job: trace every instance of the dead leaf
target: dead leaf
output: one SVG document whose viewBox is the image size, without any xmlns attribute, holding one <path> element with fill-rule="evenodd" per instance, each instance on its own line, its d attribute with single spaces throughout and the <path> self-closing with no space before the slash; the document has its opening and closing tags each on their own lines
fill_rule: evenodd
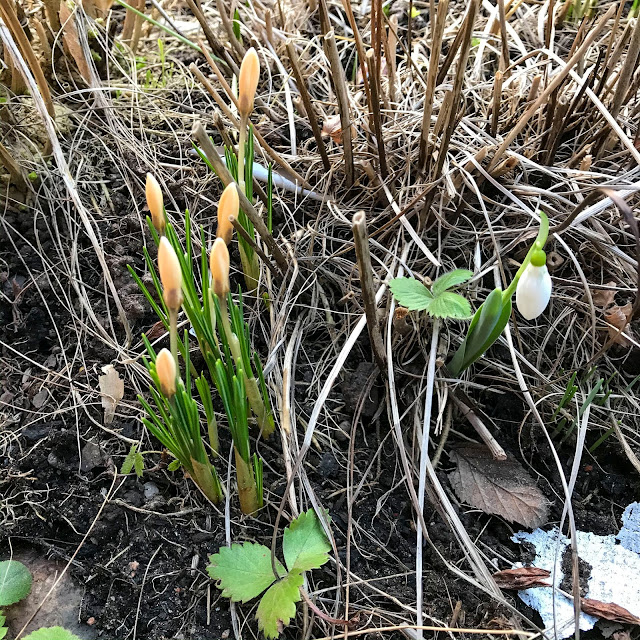
<svg viewBox="0 0 640 640">
<path fill-rule="evenodd" d="M 99 376 L 99 385 L 102 396 L 102 405 L 104 409 L 104 424 L 110 424 L 113 420 L 116 408 L 124 393 L 124 382 L 120 377 L 114 366 L 110 364 L 102 367 L 103 375 Z"/>
<path fill-rule="evenodd" d="M 511 522 L 516 522 L 530 528 L 536 528 L 547 520 L 548 503 L 534 481 L 519 463 L 515 459 L 495 460 L 487 448 L 480 445 L 471 445 L 452 450 L 449 457 L 458 466 L 449 476 L 452 487 L 460 500 L 487 513 L 501 516 Z"/>
<path fill-rule="evenodd" d="M 503 589 L 512 589 L 517 590 L 535 587 L 550 587 L 551 584 L 542 579 L 550 577 L 550 571 L 533 567 L 523 567 L 518 568 L 500 571 L 493 574 L 493 577 L 499 587 Z"/>
<path fill-rule="evenodd" d="M 340 115 L 334 115 L 324 120 L 321 134 L 324 137 L 330 137 L 334 143 L 341 145 L 343 142 L 343 136 Z M 356 137 L 357 133 L 355 126 L 353 123 L 351 128 L 352 132 L 352 139 Z"/>
<path fill-rule="evenodd" d="M 47 389 L 43 385 L 38 392 L 34 396 L 31 401 L 34 407 L 38 409 L 42 408 L 48 399 L 49 395 Z"/>
<path fill-rule="evenodd" d="M 631 318 L 633 305 L 630 302 L 622 307 L 616 305 L 610 308 L 607 314 L 605 314 L 604 318 L 606 322 L 613 326 L 607 327 L 609 335 L 614 341 L 614 342 L 628 347 L 631 343 L 619 330 L 623 331 L 627 326 Z"/>
<path fill-rule="evenodd" d="M 592 291 L 592 299 L 595 306 L 603 308 L 606 308 L 614 303 L 614 300 L 616 291 L 612 289 L 596 289 Z M 615 281 L 610 281 L 604 285 L 608 287 L 613 287 L 616 285 Z"/>
<path fill-rule="evenodd" d="M 73 5 L 69 6 L 69 2 L 63 1 L 60 5 L 59 16 L 63 31 L 62 36 L 64 45 L 68 52 L 73 58 L 83 79 L 89 84 L 90 82 L 90 73 L 89 66 L 79 39 L 75 21 L 74 9 Z"/>
<path fill-rule="evenodd" d="M 625 624 L 629 624 L 640 625 L 640 619 L 624 608 L 614 603 L 606 603 L 593 599 L 583 598 L 581 601 L 581 608 L 584 613 L 608 620 Z"/>
</svg>

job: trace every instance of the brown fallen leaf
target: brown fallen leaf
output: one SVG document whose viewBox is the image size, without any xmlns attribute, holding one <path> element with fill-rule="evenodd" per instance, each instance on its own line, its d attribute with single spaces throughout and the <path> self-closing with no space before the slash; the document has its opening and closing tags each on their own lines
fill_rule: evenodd
<svg viewBox="0 0 640 640">
<path fill-rule="evenodd" d="M 343 135 L 340 116 L 338 114 L 333 116 L 326 118 L 323 123 L 321 134 L 324 137 L 330 137 L 335 144 L 342 145 L 343 141 Z M 352 134 L 352 139 L 356 138 L 357 132 L 354 124 L 353 123 L 351 128 Z"/>
<path fill-rule="evenodd" d="M 124 382 L 120 377 L 114 366 L 110 364 L 102 367 L 103 375 L 99 376 L 99 386 L 102 397 L 102 404 L 104 411 L 104 424 L 110 424 L 113 420 L 117 406 L 124 394 Z"/>
<path fill-rule="evenodd" d="M 614 603 L 606 603 L 593 599 L 583 598 L 581 601 L 581 608 L 584 613 L 608 620 L 625 624 L 629 624 L 640 625 L 640 619 L 624 608 Z"/>
<path fill-rule="evenodd" d="M 75 6 L 71 1 L 64 1 L 60 3 L 59 17 L 62 28 L 62 39 L 65 47 L 76 63 L 79 72 L 85 82 L 90 83 L 91 76 L 89 66 L 80 42 L 75 20 Z"/>
<path fill-rule="evenodd" d="M 547 520 L 548 504 L 544 496 L 531 477 L 519 463 L 512 458 L 503 461 L 495 460 L 487 448 L 480 445 L 471 445 L 454 449 L 450 454 L 450 459 L 458 465 L 455 470 L 449 474 L 451 485 L 460 500 L 487 513 L 501 516 L 511 522 L 515 522 L 530 528 L 536 528 Z"/>
<path fill-rule="evenodd" d="M 613 326 L 607 327 L 609 335 L 615 342 L 624 346 L 631 346 L 630 342 L 619 330 L 624 331 L 630 321 L 632 313 L 632 304 L 629 303 L 621 307 L 617 305 L 610 308 L 608 312 L 604 316 L 605 321 Z"/>
<path fill-rule="evenodd" d="M 493 574 L 493 577 L 499 587 L 503 589 L 512 589 L 517 590 L 526 589 L 534 587 L 550 587 L 551 584 L 542 579 L 550 577 L 550 571 L 533 567 L 522 567 L 518 568 L 500 571 Z"/>
<path fill-rule="evenodd" d="M 603 308 L 607 308 L 614 303 L 615 294 L 615 290 L 611 289 L 596 289 L 592 291 L 592 299 L 595 306 Z M 616 285 L 615 281 L 611 281 L 604 284 L 608 287 L 613 287 Z"/>
</svg>

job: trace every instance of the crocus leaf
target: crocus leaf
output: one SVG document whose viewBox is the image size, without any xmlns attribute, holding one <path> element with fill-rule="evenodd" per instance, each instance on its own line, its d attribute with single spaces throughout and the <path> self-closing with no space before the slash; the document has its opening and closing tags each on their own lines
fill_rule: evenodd
<svg viewBox="0 0 640 640">
<path fill-rule="evenodd" d="M 433 299 L 433 296 L 426 286 L 414 278 L 406 278 L 402 277 L 391 280 L 389 286 L 392 292 L 399 304 L 413 311 L 426 310 Z"/>
<path fill-rule="evenodd" d="M 291 572 L 287 576 L 270 587 L 261 600 L 256 613 L 259 629 L 263 631 L 267 639 L 276 638 L 283 629 L 296 614 L 296 604 L 301 598 L 299 589 L 303 583 L 303 575 L 298 572 Z"/>
<path fill-rule="evenodd" d="M 328 552 L 331 547 L 314 510 L 310 509 L 299 516 L 285 529 L 283 539 L 283 552 L 287 568 L 291 571 L 305 571 L 321 567 L 328 559 Z"/>
<path fill-rule="evenodd" d="M 30 572 L 26 566 L 20 562 L 12 560 L 0 561 L 0 606 L 4 607 L 18 602 L 23 599 L 30 593 L 32 582 L 32 577 Z"/>
<path fill-rule="evenodd" d="M 441 276 L 434 281 L 431 290 L 432 294 L 436 297 L 442 293 L 450 289 L 467 281 L 473 276 L 473 272 L 465 269 L 456 269 Z"/>
<path fill-rule="evenodd" d="M 460 295 L 452 292 L 445 291 L 433 299 L 427 309 L 427 311 L 432 317 L 442 318 L 467 319 L 471 317 L 471 306 L 467 299 Z"/>
<path fill-rule="evenodd" d="M 235 602 L 246 602 L 259 595 L 272 584 L 275 580 L 271 562 L 271 550 L 264 545 L 248 542 L 241 544 L 234 544 L 230 547 L 222 547 L 218 552 L 210 557 L 210 563 L 207 568 L 210 577 L 218 581 L 218 588 L 222 589 L 222 595 L 229 598 Z M 281 577 L 286 571 L 280 562 L 276 561 L 276 567 Z"/>
</svg>

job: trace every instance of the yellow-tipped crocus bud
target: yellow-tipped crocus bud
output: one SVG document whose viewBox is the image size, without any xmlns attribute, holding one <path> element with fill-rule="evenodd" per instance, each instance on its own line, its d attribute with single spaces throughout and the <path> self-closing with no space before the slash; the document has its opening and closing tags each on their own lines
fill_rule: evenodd
<svg viewBox="0 0 640 640">
<path fill-rule="evenodd" d="M 163 348 L 158 354 L 156 358 L 155 367 L 162 393 L 167 398 L 171 398 L 176 392 L 176 386 L 177 370 L 175 361 L 169 349 Z"/>
<path fill-rule="evenodd" d="M 181 288 L 182 284 L 182 275 L 179 261 L 174 249 L 166 237 L 162 236 L 158 249 L 158 267 L 161 281 L 163 288 L 163 298 L 168 308 L 173 311 L 179 310 L 183 299 Z"/>
<path fill-rule="evenodd" d="M 152 174 L 147 173 L 146 184 L 145 190 L 147 203 L 151 216 L 152 222 L 157 232 L 163 236 L 165 227 L 165 219 L 163 197 L 160 185 Z"/>
<path fill-rule="evenodd" d="M 259 79 L 260 71 L 260 65 L 258 55 L 252 46 L 246 53 L 241 64 L 238 82 L 238 104 L 240 115 L 247 116 L 253 111 L 254 98 Z"/>
<path fill-rule="evenodd" d="M 220 199 L 218 207 L 218 214 L 217 237 L 222 238 L 227 245 L 231 242 L 233 231 L 233 226 L 229 219 L 232 216 L 237 218 L 239 210 L 239 198 L 237 189 L 235 183 L 231 182 L 224 190 Z"/>
<path fill-rule="evenodd" d="M 214 242 L 210 255 L 210 267 L 213 291 L 220 299 L 225 299 L 230 290 L 229 277 L 229 265 L 230 265 L 228 248 L 224 240 L 219 237 Z"/>
</svg>

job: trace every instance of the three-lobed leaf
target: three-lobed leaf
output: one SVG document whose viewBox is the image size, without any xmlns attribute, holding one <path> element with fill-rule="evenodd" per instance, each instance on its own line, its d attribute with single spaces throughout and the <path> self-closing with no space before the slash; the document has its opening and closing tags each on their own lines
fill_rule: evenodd
<svg viewBox="0 0 640 640">
<path fill-rule="evenodd" d="M 12 560 L 9 560 L 0 562 L 0 607 L 2 607 L 14 604 L 25 598 L 30 593 L 32 582 L 32 577 L 30 572 L 26 566 L 20 562 Z"/>
<path fill-rule="evenodd" d="M 296 614 L 296 604 L 300 599 L 300 588 L 303 583 L 302 573 L 293 571 L 270 587 L 262 598 L 256 613 L 259 629 L 263 631 L 267 639 L 276 638 L 283 629 Z"/>
<path fill-rule="evenodd" d="M 328 556 L 331 546 L 318 519 L 314 510 L 311 509 L 302 513 L 285 529 L 283 539 L 283 552 L 286 565 L 289 571 L 305 571 L 321 567 L 328 560 Z"/>
<path fill-rule="evenodd" d="M 249 542 L 243 544 L 234 544 L 230 547 L 222 547 L 217 554 L 210 556 L 210 564 L 207 569 L 211 578 L 219 581 L 218 587 L 222 589 L 222 595 L 229 598 L 235 602 L 246 602 L 258 596 L 276 581 L 272 567 L 270 549 L 263 545 Z M 286 571 L 280 562 L 276 561 L 277 570 L 281 576 L 285 575 Z"/>
<path fill-rule="evenodd" d="M 432 294 L 436 297 L 448 290 L 465 282 L 473 276 L 473 272 L 466 269 L 457 269 L 444 274 L 435 280 L 432 285 L 431 290 Z"/>
<path fill-rule="evenodd" d="M 433 299 L 433 296 L 427 287 L 417 280 L 413 278 L 407 278 L 403 277 L 394 279 L 389 282 L 389 286 L 393 294 L 400 304 L 410 310 L 415 311 L 426 310 Z"/>
<path fill-rule="evenodd" d="M 452 292 L 445 291 L 433 299 L 427 310 L 430 315 L 437 318 L 468 319 L 471 315 L 471 306 L 467 299 L 460 295 Z"/>
</svg>

